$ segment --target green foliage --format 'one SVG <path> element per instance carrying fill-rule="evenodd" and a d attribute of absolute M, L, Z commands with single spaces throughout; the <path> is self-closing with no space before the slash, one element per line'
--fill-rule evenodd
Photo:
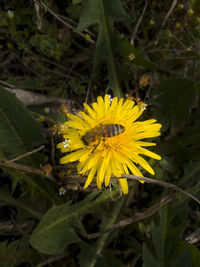
<path fill-rule="evenodd" d="M 35 120 L 31 114 L 16 97 L 13 93 L 8 92 L 4 89 L 0 89 L 0 126 L 1 124 L 0 133 L 0 151 L 6 158 L 11 159 L 27 152 L 31 150 L 35 147 L 45 142 L 45 141 L 40 124 Z"/>
<path fill-rule="evenodd" d="M 197 99 L 197 94 L 194 81 L 187 79 L 177 79 L 171 79 L 165 80 L 159 84 L 155 92 L 155 98 L 150 103 L 156 105 L 156 110 L 158 119 L 162 122 L 165 127 L 169 127 L 169 124 L 173 130 L 173 128 L 180 128 L 189 118 L 192 110 L 195 106 Z"/>
<path fill-rule="evenodd" d="M 107 262 L 112 259 L 112 265 L 110 266 L 121 266 L 118 264 L 120 264 L 117 260 L 112 254 L 112 253 L 107 252 L 106 249 L 109 244 L 117 235 L 118 231 L 113 231 L 115 232 L 107 233 L 99 238 L 93 246 L 85 245 L 87 244 L 82 244 L 81 249 L 82 247 L 81 252 L 79 256 L 79 263 L 81 267 L 87 266 L 89 267 L 107 265 Z M 121 200 L 116 202 L 112 210 L 112 213 L 108 215 L 108 213 L 102 212 L 103 213 L 102 220 L 102 224 L 100 228 L 101 231 L 104 231 L 113 225 L 117 220 L 120 214 L 124 204 L 126 197 Z"/>
<path fill-rule="evenodd" d="M 49 254 L 56 254 L 63 253 L 66 246 L 76 242 L 80 242 L 80 240 L 73 228 L 74 227 L 81 230 L 84 234 L 85 230 L 79 219 L 81 215 L 92 211 L 96 209 L 98 205 L 106 200 L 110 197 L 107 191 L 101 196 L 94 201 L 94 197 L 100 192 L 96 191 L 97 192 L 92 193 L 84 200 L 74 205 L 70 205 L 70 202 L 58 206 L 54 206 L 50 209 L 46 213 L 33 233 L 30 240 L 31 245 L 38 250 L 44 253 Z M 120 206 L 116 207 L 119 209 Z"/>
<path fill-rule="evenodd" d="M 128 40 L 123 40 L 122 43 L 122 49 L 123 47 L 122 53 L 123 57 L 127 57 L 132 54 L 133 54 L 134 60 L 133 58 L 133 63 L 142 67 L 145 69 L 155 70 L 159 68 L 158 67 L 155 63 L 152 62 L 148 59 L 141 55 L 137 49 L 132 45 L 130 43 Z"/>
<path fill-rule="evenodd" d="M 20 265 L 18 264 L 23 264 L 29 261 L 31 265 L 29 266 L 35 266 L 36 261 L 37 263 L 38 258 L 37 254 L 27 246 L 27 237 L 24 237 L 24 238 L 9 243 L 6 241 L 0 243 L 0 254 L 1 266 L 4 267 L 12 267 Z"/>
<path fill-rule="evenodd" d="M 198 236 L 191 238 L 199 228 L 199 208 L 198 203 L 177 192 L 175 200 L 163 206 L 162 198 L 170 193 L 171 189 L 165 189 L 152 184 L 139 184 L 129 182 L 130 191 L 128 196 L 119 198 L 118 183 L 112 184 L 112 191 L 106 190 L 98 191 L 91 186 L 87 190 L 82 190 L 84 177 L 77 177 L 75 165 L 60 166 L 59 161 L 60 155 L 55 146 L 62 138 L 58 131 L 58 124 L 66 119 L 64 114 L 60 112 L 60 104 L 67 98 L 67 108 L 69 112 L 76 113 L 81 110 L 83 102 L 91 103 L 95 98 L 108 92 L 113 96 L 128 96 L 148 104 L 142 119 L 156 118 L 162 125 L 162 136 L 158 138 L 155 152 L 162 156 L 162 160 L 156 163 L 153 159 L 149 161 L 156 173 L 155 179 L 175 184 L 199 199 L 200 195 L 200 109 L 199 105 L 200 85 L 199 73 L 200 61 L 199 49 L 200 31 L 199 27 L 200 1 L 178 1 L 167 19 L 170 6 L 168 1 L 94 0 L 26 1 L 0 1 L 0 169 L 0 266 L 7 266 L 104 266 L 183 267 L 198 266 L 200 261 L 199 242 Z M 21 89 L 33 100 L 32 106 L 26 106 L 10 91 Z M 147 211 L 147 216 L 133 223 L 132 219 Z M 16 157 L 24 155 L 28 152 L 31 154 L 15 162 L 9 161 Z M 160 207 L 158 212 L 148 214 L 158 202 Z M 34 153 L 34 149 L 46 144 L 41 151 Z M 39 93 L 39 100 L 46 98 L 42 105 L 37 99 Z M 140 81 L 146 76 L 146 84 Z M 143 9 L 147 1 L 147 10 Z"/>
<path fill-rule="evenodd" d="M 160 221 L 153 226 L 151 231 L 152 235 L 153 242 L 155 250 L 154 257 L 145 245 L 143 248 L 144 262 L 144 266 L 150 266 L 149 263 L 150 262 L 155 266 L 183 266 L 192 266 L 192 259 L 188 249 L 184 250 L 184 253 L 178 256 L 177 249 L 179 250 L 179 244 L 181 244 L 180 240 L 183 233 L 187 225 L 187 212 L 186 205 L 176 205 L 176 207 L 171 206 L 171 210 L 166 207 L 161 209 L 160 214 Z M 197 255 L 194 255 L 194 261 L 196 256 L 198 257 L 200 256 L 200 252 L 198 251 Z"/>
<path fill-rule="evenodd" d="M 80 16 L 79 24 L 76 31 L 82 31 L 87 27 L 94 24 L 98 23 L 98 38 L 96 46 L 94 61 L 94 66 L 98 65 L 101 61 L 106 60 L 108 71 L 109 83 L 108 87 L 112 89 L 113 93 L 117 96 L 122 96 L 120 85 L 118 65 L 117 64 L 115 55 L 119 54 L 120 42 L 114 34 L 113 27 L 113 22 L 125 21 L 129 19 L 128 15 L 123 9 L 119 0 L 113 0 L 109 1 L 101 0 L 89 0 L 85 6 Z"/>
<path fill-rule="evenodd" d="M 29 199 L 21 199 L 21 200 L 11 197 L 8 191 L 8 189 L 3 187 L 0 191 L 0 198 L 1 202 L 0 205 L 3 206 L 7 205 L 16 207 L 23 210 L 27 212 L 33 217 L 39 219 L 40 219 L 42 215 L 43 214 L 38 211 L 36 205 L 35 208 L 33 203 L 27 203 L 30 202 Z"/>

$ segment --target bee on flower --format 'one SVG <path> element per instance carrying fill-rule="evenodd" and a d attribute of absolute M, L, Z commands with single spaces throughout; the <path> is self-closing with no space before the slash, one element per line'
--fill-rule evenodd
<path fill-rule="evenodd" d="M 68 153 L 59 160 L 62 165 L 71 162 L 78 161 L 77 169 L 79 174 L 87 173 L 87 179 L 83 188 L 88 187 L 94 178 L 96 178 L 97 186 L 100 190 L 103 182 L 108 187 L 112 176 L 119 177 L 119 181 L 121 187 L 124 194 L 128 194 L 128 184 L 126 178 L 120 178 L 124 174 L 131 174 L 142 177 L 143 176 L 138 168 L 138 164 L 154 176 L 154 170 L 142 156 L 143 155 L 159 160 L 162 158 L 160 156 L 146 149 L 145 147 L 157 145 L 155 143 L 143 141 L 143 139 L 155 137 L 160 135 L 161 124 L 157 123 L 155 119 L 143 121 L 136 121 L 145 109 L 138 106 L 133 100 L 114 97 L 111 102 L 108 94 L 103 97 L 97 97 L 97 102 L 92 103 L 91 107 L 84 102 L 85 111 L 75 115 L 68 113 L 67 116 L 70 119 L 66 123 L 68 127 L 63 133 L 63 137 L 65 141 L 57 145 L 61 152 Z"/>

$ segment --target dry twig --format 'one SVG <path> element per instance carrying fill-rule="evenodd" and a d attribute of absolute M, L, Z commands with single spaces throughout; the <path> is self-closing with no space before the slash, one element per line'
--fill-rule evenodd
<path fill-rule="evenodd" d="M 10 162 L 4 158 L 0 157 L 0 166 L 4 166 L 12 168 L 23 171 L 25 172 L 34 174 L 45 177 L 53 181 L 55 181 L 54 177 L 50 174 L 46 175 L 42 170 L 31 167 L 26 165 L 20 164 L 14 162 Z"/>
<path fill-rule="evenodd" d="M 74 27 L 72 26 L 61 18 L 60 16 L 53 11 L 46 5 L 41 1 L 34 0 L 34 2 L 38 4 L 42 7 L 47 11 L 54 17 L 64 25 L 72 30 L 74 30 Z M 95 41 L 91 39 L 88 41 L 93 44 L 95 44 Z M 81 33 L 77 33 L 81 36 L 85 39 L 85 35 Z"/>
<path fill-rule="evenodd" d="M 159 32 L 158 32 L 156 37 L 155 40 L 158 40 L 159 37 L 161 32 L 165 25 L 167 21 L 174 9 L 178 1 L 179 0 L 173 0 L 169 10 L 168 11 L 165 17 L 164 18 L 160 28 Z"/>
<path fill-rule="evenodd" d="M 145 2 L 145 6 L 144 7 L 141 15 L 134 29 L 130 42 L 133 46 L 134 44 L 135 38 L 139 27 L 141 22 L 146 10 L 148 3 L 148 1 L 146 0 Z"/>
<path fill-rule="evenodd" d="M 195 197 L 189 193 L 183 190 L 179 187 L 173 184 L 157 180 L 145 177 L 141 177 L 132 175 L 125 174 L 121 176 L 124 178 L 131 179 L 139 181 L 143 181 L 159 185 L 160 186 L 167 188 L 169 188 L 182 193 L 196 201 L 199 205 L 200 204 L 200 200 Z"/>
<path fill-rule="evenodd" d="M 133 223 L 147 218 L 151 216 L 157 212 L 161 207 L 172 201 L 176 198 L 177 193 L 175 192 L 173 192 L 173 193 L 161 199 L 160 203 L 154 205 L 150 207 L 143 212 L 139 212 L 135 213 L 134 214 L 133 216 L 120 221 L 114 224 L 109 228 L 104 231 L 92 234 L 85 234 L 81 232 L 81 234 L 89 239 L 93 239 L 101 236 L 105 234 L 106 233 L 114 231 L 116 229 L 122 228 Z"/>
<path fill-rule="evenodd" d="M 28 172 L 26 173 L 31 173 L 45 177 L 53 181 L 55 181 L 55 179 L 51 174 L 47 174 L 41 170 L 39 169 L 34 168 L 29 166 L 13 162 L 26 157 L 31 155 L 31 154 L 35 153 L 44 148 L 44 146 L 42 146 L 32 151 L 26 153 L 15 158 L 11 160 L 8 160 L 2 157 L 0 157 L 0 166 L 4 166 L 9 167 L 23 171 Z"/>
<path fill-rule="evenodd" d="M 32 151 L 30 151 L 13 159 L 7 161 L 9 162 L 12 163 L 10 162 L 14 162 L 26 157 L 31 155 L 43 149 L 44 147 L 44 145 L 43 145 L 38 148 Z"/>
<path fill-rule="evenodd" d="M 185 239 L 188 243 L 193 244 L 198 243 L 200 240 L 200 228 L 198 229 L 194 232 L 187 236 Z"/>
<path fill-rule="evenodd" d="M 70 111 L 70 109 L 72 102 L 71 100 L 67 99 L 63 99 L 63 98 L 47 96 L 39 93 L 35 93 L 30 91 L 19 89 L 12 85 L 8 83 L 1 80 L 0 79 L 1 88 L 2 88 L 10 92 L 15 94 L 18 99 L 25 105 L 27 106 L 32 105 L 39 105 L 47 103 L 62 104 L 67 104 Z"/>

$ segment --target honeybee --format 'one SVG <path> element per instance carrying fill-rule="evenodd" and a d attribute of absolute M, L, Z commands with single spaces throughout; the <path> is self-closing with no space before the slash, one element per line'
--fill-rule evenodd
<path fill-rule="evenodd" d="M 124 132 L 125 128 L 122 125 L 118 124 L 100 124 L 89 130 L 81 137 L 81 139 L 85 145 L 89 145 L 94 142 L 101 139 L 103 136 L 103 138 L 107 138 L 119 135 Z"/>

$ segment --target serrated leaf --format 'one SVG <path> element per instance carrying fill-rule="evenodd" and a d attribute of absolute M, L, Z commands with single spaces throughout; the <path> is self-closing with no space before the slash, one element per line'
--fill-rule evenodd
<path fill-rule="evenodd" d="M 103 0 L 89 0 L 85 6 L 84 7 L 82 12 L 80 16 L 79 23 L 76 29 L 79 32 L 96 23 L 102 23 L 102 18 L 101 7 L 102 5 L 105 13 L 104 17 L 105 16 L 106 16 L 112 20 L 113 22 L 124 21 L 130 19 L 129 15 L 126 13 L 122 6 L 120 2 L 120 0 L 109 0 L 111 1 Z"/>
<path fill-rule="evenodd" d="M 123 7 L 120 1 L 121 0 L 109 0 L 111 1 L 104 0 L 103 2 L 104 4 L 105 12 L 108 16 L 113 22 L 127 21 L 131 18 L 130 17 L 126 12 Z"/>
<path fill-rule="evenodd" d="M 0 258 L 1 266 L 4 267 L 12 267 L 16 266 L 17 262 L 17 259 L 14 257 L 10 257 L 10 255 L 12 255 L 14 251 L 16 251 L 18 243 L 18 241 L 12 242 L 12 243 L 8 245 L 8 242 L 6 241 L 0 243 Z"/>
<path fill-rule="evenodd" d="M 29 265 L 28 263 L 33 263 L 29 266 L 36 266 L 40 258 L 29 246 L 27 238 L 27 236 L 23 236 L 21 239 L 14 241 L 10 242 L 6 241 L 0 243 L 0 266 L 3 267 L 11 267 L 20 266 L 24 264 L 25 262 Z"/>
<path fill-rule="evenodd" d="M 100 21 L 100 0 L 89 0 L 84 7 L 80 16 L 79 22 L 77 28 L 74 30 L 78 32 L 82 31 L 88 27 L 93 24 L 101 22 Z"/>
<path fill-rule="evenodd" d="M 8 160 L 32 150 L 33 150 L 34 146 L 37 146 L 45 142 L 45 141 L 40 124 L 36 121 L 28 110 L 24 106 L 16 97 L 15 95 L 5 90 L 0 88 L 0 126 L 1 124 L 0 131 L 0 150 Z"/>
<path fill-rule="evenodd" d="M 195 84 L 192 80 L 186 79 L 182 79 L 176 78 L 178 79 L 171 79 L 165 80 L 159 84 L 155 92 L 155 98 L 149 103 L 156 105 L 157 109 L 155 111 L 155 116 L 159 118 L 160 122 L 162 122 L 167 128 L 170 124 L 172 128 L 177 128 L 181 127 L 188 118 L 189 118 L 191 110 L 195 105 L 196 99 L 196 91 Z"/>
<path fill-rule="evenodd" d="M 78 26 L 76 31 L 81 31 L 92 24 L 99 23 L 98 36 L 94 60 L 94 68 L 101 62 L 105 60 L 107 64 L 108 70 L 108 75 L 109 81 L 108 88 L 112 89 L 115 96 L 121 97 L 120 80 L 120 72 L 117 65 L 116 58 L 115 54 L 119 54 L 119 50 L 116 53 L 117 47 L 120 47 L 120 42 L 114 34 L 113 26 L 113 22 L 123 21 L 129 19 L 128 15 L 123 8 L 119 0 L 112 0 L 108 1 L 104 0 L 89 0 L 85 6 L 81 14 Z"/>
<path fill-rule="evenodd" d="M 61 253 L 63 252 L 66 246 L 72 243 L 80 241 L 73 228 L 75 226 L 83 232 L 85 231 L 79 217 L 82 214 L 86 214 L 92 211 L 96 212 L 97 208 L 99 204 L 110 199 L 110 194 L 109 190 L 105 190 L 105 192 L 96 199 L 94 199 L 101 191 L 96 191 L 88 195 L 86 199 L 74 205 L 70 205 L 70 203 L 66 203 L 58 206 L 54 206 L 46 212 L 39 224 L 34 231 L 30 239 L 30 244 L 36 249 L 44 253 L 51 255 Z M 115 190 L 113 193 L 113 197 L 119 193 L 119 190 Z"/>
<path fill-rule="evenodd" d="M 90 194 L 85 200 L 71 206 L 69 202 L 58 206 L 54 206 L 48 210 L 46 214 L 43 217 L 39 224 L 34 231 L 30 239 L 30 242 L 33 247 L 42 252 L 50 255 L 62 253 L 67 245 L 71 244 L 75 242 L 79 242 L 80 240 L 73 228 L 75 226 L 83 231 L 84 231 L 82 224 L 79 219 L 79 216 L 83 213 L 87 213 L 90 209 L 94 207 L 99 200 L 93 201 L 93 198 L 100 192 L 96 191 L 96 192 Z"/>
<path fill-rule="evenodd" d="M 80 241 L 79 237 L 78 237 L 73 228 L 72 225 L 76 224 L 78 213 L 76 209 L 72 209 L 75 207 L 69 205 L 69 203 L 57 206 L 54 206 L 48 210 L 33 233 L 30 239 L 30 244 L 36 249 L 44 253 L 49 254 L 58 254 L 64 252 L 65 247 L 69 244 Z"/>

